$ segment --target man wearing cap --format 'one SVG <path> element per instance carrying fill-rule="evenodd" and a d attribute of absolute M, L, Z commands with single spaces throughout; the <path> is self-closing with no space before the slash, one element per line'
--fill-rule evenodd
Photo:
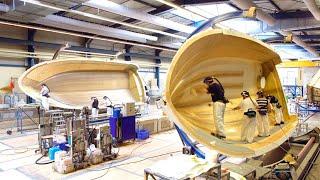
<path fill-rule="evenodd" d="M 243 122 L 241 132 L 241 140 L 249 143 L 253 142 L 254 137 L 256 128 L 256 113 L 255 109 L 257 109 L 258 105 L 255 101 L 252 100 L 248 91 L 243 91 L 241 94 L 241 95 L 243 99 L 239 105 L 232 110 L 235 110 L 242 109 L 243 113 Z"/>
<path fill-rule="evenodd" d="M 229 101 L 225 98 L 224 94 L 224 90 L 221 84 L 216 78 L 210 77 L 206 77 L 203 82 L 204 83 L 207 85 L 207 93 L 210 94 L 211 94 L 211 98 L 213 103 L 213 111 L 214 121 L 216 132 L 211 134 L 218 137 L 219 138 L 226 138 L 224 130 L 224 114 L 226 106 L 226 103 Z"/>
<path fill-rule="evenodd" d="M 259 137 L 268 136 L 270 135 L 269 124 L 268 113 L 268 109 L 272 109 L 271 105 L 268 101 L 268 99 L 264 96 L 263 91 L 258 91 L 257 93 L 258 99 L 256 99 L 257 103 L 259 107 L 258 108 L 257 122 L 258 128 L 258 135 Z"/>

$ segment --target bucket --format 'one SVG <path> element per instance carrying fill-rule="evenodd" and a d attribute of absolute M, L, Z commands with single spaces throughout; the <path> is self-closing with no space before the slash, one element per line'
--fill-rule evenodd
<path fill-rule="evenodd" d="M 55 158 L 55 153 L 62 150 L 59 149 L 59 147 L 54 146 L 56 147 L 51 147 L 49 150 L 49 158 L 50 160 L 54 160 Z"/>

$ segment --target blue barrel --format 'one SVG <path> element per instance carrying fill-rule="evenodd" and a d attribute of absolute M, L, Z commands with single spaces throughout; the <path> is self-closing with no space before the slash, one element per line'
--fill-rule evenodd
<path fill-rule="evenodd" d="M 55 156 L 55 153 L 62 150 L 59 149 L 59 147 L 54 146 L 56 147 L 51 147 L 49 150 L 49 158 L 50 160 L 54 160 Z"/>

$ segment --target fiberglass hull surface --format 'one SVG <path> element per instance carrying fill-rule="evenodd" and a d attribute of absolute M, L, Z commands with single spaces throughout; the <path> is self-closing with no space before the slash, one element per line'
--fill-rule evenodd
<path fill-rule="evenodd" d="M 189 135 L 197 141 L 211 149 L 216 150 L 224 154 L 237 157 L 251 157 L 260 155 L 269 151 L 282 144 L 294 130 L 297 122 L 296 116 L 289 116 L 281 85 L 279 79 L 275 66 L 276 64 L 280 63 L 280 57 L 271 49 L 265 44 L 246 35 L 231 31 L 211 29 L 199 33 L 186 41 L 176 54 L 170 67 L 167 78 L 166 89 L 167 111 L 170 118 Z M 240 140 L 240 136 L 243 112 L 240 110 L 235 111 L 231 109 L 235 107 L 241 102 L 240 93 L 244 90 L 249 91 L 253 99 L 256 98 L 255 94 L 260 88 L 259 78 L 265 77 L 266 83 L 264 90 L 265 94 L 271 94 L 277 97 L 283 106 L 285 125 L 278 127 L 271 126 L 271 136 L 264 138 L 256 138 L 253 143 L 245 143 Z M 209 106 L 211 99 L 210 95 L 206 93 L 206 87 L 202 82 L 206 76 L 213 76 L 217 77 L 224 87 L 226 97 L 231 101 L 227 105 L 225 113 L 224 123 L 227 140 L 221 140 L 210 134 L 215 129 L 212 106 Z M 271 125 L 275 124 L 274 113 L 269 113 L 269 122 Z"/>
<path fill-rule="evenodd" d="M 57 60 L 41 63 L 27 70 L 19 79 L 19 86 L 25 93 L 34 99 L 41 101 L 40 90 L 40 85 L 43 83 L 47 84 L 50 90 L 49 104 L 52 106 L 70 109 L 80 109 L 85 106 L 90 106 L 90 97 L 96 97 L 101 101 L 104 96 L 108 96 L 114 103 L 133 102 L 137 102 L 144 101 L 144 90 L 142 82 L 137 72 L 138 68 L 134 65 L 130 64 L 114 62 L 108 62 L 93 60 Z"/>

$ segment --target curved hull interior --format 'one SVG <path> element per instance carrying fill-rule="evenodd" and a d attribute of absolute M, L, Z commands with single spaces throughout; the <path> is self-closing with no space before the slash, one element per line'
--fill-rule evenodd
<path fill-rule="evenodd" d="M 212 149 L 217 150 L 224 154 L 240 157 L 250 157 L 260 155 L 271 150 L 284 142 L 294 130 L 297 122 L 295 117 L 289 116 L 281 85 L 279 79 L 275 66 L 280 62 L 280 57 L 273 51 L 264 44 L 245 35 L 235 32 L 209 29 L 196 35 L 184 43 L 175 56 L 171 66 L 169 70 L 166 87 L 166 99 L 168 103 L 168 113 L 170 118 L 190 135 L 199 142 Z M 255 142 L 246 144 L 239 140 L 243 121 L 243 112 L 240 110 L 231 110 L 239 104 L 242 99 L 240 93 L 244 90 L 249 91 L 252 96 L 252 100 L 256 98 L 255 94 L 260 88 L 260 78 L 265 76 L 266 82 L 264 90 L 265 94 L 271 94 L 277 97 L 283 106 L 283 110 L 285 121 L 285 125 L 280 127 L 271 127 L 271 136 L 264 138 L 255 138 Z M 224 121 L 224 126 L 227 139 L 221 140 L 210 134 L 215 128 L 213 113 L 211 97 L 207 92 L 206 85 L 201 81 L 208 76 L 214 76 L 221 82 L 225 90 L 225 94 L 230 102 L 226 107 Z M 274 113 L 269 113 L 269 121 L 270 125 L 275 124 Z"/>

